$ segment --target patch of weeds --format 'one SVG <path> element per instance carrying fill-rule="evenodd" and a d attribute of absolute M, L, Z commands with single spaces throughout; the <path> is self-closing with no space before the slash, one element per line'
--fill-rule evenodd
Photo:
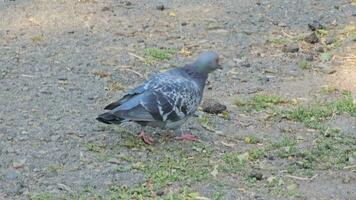
<path fill-rule="evenodd" d="M 295 42 L 300 41 L 302 41 L 304 37 L 303 35 L 297 35 L 299 36 L 291 37 L 285 37 L 271 38 L 267 39 L 266 43 L 272 44 L 279 45 Z"/>
<path fill-rule="evenodd" d="M 338 89 L 334 87 L 327 86 L 323 86 L 320 91 L 325 94 L 331 94 L 336 92 L 337 90 L 338 92 Z"/>
<path fill-rule="evenodd" d="M 223 112 L 218 114 L 218 116 L 226 120 L 229 119 L 229 112 L 225 111 L 223 111 Z"/>
<path fill-rule="evenodd" d="M 32 37 L 31 36 L 31 40 L 36 43 L 43 41 L 44 37 L 43 35 L 37 35 Z"/>
<path fill-rule="evenodd" d="M 197 143 L 190 149 L 182 149 L 180 145 L 174 146 L 174 151 L 162 154 L 162 151 L 158 150 L 153 151 L 151 155 L 152 159 L 140 163 L 140 167 L 135 169 L 143 172 L 147 180 L 151 183 L 154 190 L 158 189 L 162 189 L 170 183 L 174 182 L 178 182 L 183 184 L 187 184 L 207 179 L 210 175 L 210 171 L 212 171 L 214 167 L 210 162 L 212 155 L 212 150 L 209 149 L 207 145 Z"/>
<path fill-rule="evenodd" d="M 150 48 L 146 48 L 145 50 L 144 48 L 144 53 L 145 57 L 148 61 L 159 60 L 167 60 L 171 58 L 174 53 L 175 55 L 176 50 L 172 49 L 166 49 Z"/>
<path fill-rule="evenodd" d="M 307 107 L 299 107 L 295 109 L 288 112 L 287 117 L 292 120 L 297 121 L 302 123 L 309 128 L 320 129 L 322 128 L 322 124 L 321 124 L 324 120 L 332 115 L 333 112 L 334 111 L 323 105 L 317 104 Z"/>
<path fill-rule="evenodd" d="M 320 59 L 322 62 L 326 62 L 330 60 L 332 55 L 330 52 L 325 52 L 320 54 Z"/>
<path fill-rule="evenodd" d="M 270 144 L 272 148 L 279 148 L 284 147 L 295 146 L 297 143 L 295 138 L 288 136 L 283 136 L 281 140 Z"/>
<path fill-rule="evenodd" d="M 315 32 L 318 37 L 321 38 L 319 37 L 324 37 L 328 35 L 329 33 L 329 31 L 325 29 L 317 29 Z"/>
<path fill-rule="evenodd" d="M 202 199 L 199 195 L 198 193 L 194 192 L 189 192 L 188 188 L 186 187 L 182 187 L 184 188 L 180 188 L 178 192 L 170 192 L 162 199 L 167 200 L 183 200 L 181 199 L 188 200 L 195 200 Z"/>
<path fill-rule="evenodd" d="M 239 152 L 228 152 L 230 153 L 225 153 L 222 158 L 225 164 L 218 167 L 223 171 L 224 171 L 228 173 L 238 173 L 245 170 L 245 166 L 249 158 L 249 153 L 247 152 L 243 153 Z"/>
<path fill-rule="evenodd" d="M 244 179 L 245 184 L 250 187 L 252 187 L 256 186 L 257 179 L 255 178 L 257 177 L 246 176 Z"/>
<path fill-rule="evenodd" d="M 123 146 L 130 149 L 135 148 L 141 148 L 142 146 L 142 141 L 137 137 L 131 136 L 127 136 L 129 137 L 126 137 L 123 143 Z"/>
<path fill-rule="evenodd" d="M 303 69 L 304 70 L 311 68 L 310 67 L 310 63 L 304 58 L 300 60 L 299 59 L 298 64 L 299 68 Z"/>
<path fill-rule="evenodd" d="M 271 107 L 274 105 L 285 103 L 289 102 L 288 101 L 279 96 L 273 95 L 256 95 L 251 98 L 252 99 L 245 101 L 247 100 L 236 99 L 234 103 L 235 105 L 240 106 L 247 110 L 251 110 L 260 111 L 267 108 Z"/>
<path fill-rule="evenodd" d="M 124 90 L 125 88 L 121 83 L 117 82 L 109 82 L 106 88 L 104 89 L 111 92 L 112 92 Z"/>
<path fill-rule="evenodd" d="M 221 192 L 214 192 L 212 195 L 212 200 L 222 200 L 223 196 L 223 193 Z"/>
<path fill-rule="evenodd" d="M 92 71 L 92 74 L 101 78 L 105 78 L 111 75 L 110 74 L 110 73 L 103 71 Z"/>
<path fill-rule="evenodd" d="M 336 112 L 336 114 L 344 113 L 348 113 L 352 116 L 356 116 L 356 100 L 354 100 L 350 94 L 345 94 L 342 98 L 334 102 L 331 102 L 329 106 L 333 108 Z"/>
<path fill-rule="evenodd" d="M 50 194 L 46 193 L 42 194 L 41 194 L 31 197 L 30 200 L 51 200 L 52 199 Z"/>
<path fill-rule="evenodd" d="M 349 137 L 341 133 L 336 129 L 327 129 L 327 137 L 324 136 L 320 136 L 315 139 L 315 144 L 309 153 L 312 154 L 307 156 L 311 157 L 309 161 L 317 161 L 316 166 L 320 169 L 341 169 L 348 164 L 354 164 L 349 162 L 354 155 L 353 154 L 356 150 L 356 142 L 355 138 Z"/>
<path fill-rule="evenodd" d="M 257 160 L 261 158 L 265 155 L 265 151 L 266 152 L 264 148 L 253 148 L 248 151 L 249 155 L 249 159 L 252 160 Z"/>
<path fill-rule="evenodd" d="M 253 135 L 248 135 L 250 136 L 245 136 L 244 138 L 244 142 L 247 144 L 255 144 L 263 142 L 261 141 L 262 140 Z"/>
<path fill-rule="evenodd" d="M 64 167 L 64 166 L 60 164 L 56 165 L 54 164 L 52 164 L 46 167 L 46 171 L 50 172 L 51 173 L 55 173 L 59 171 L 62 171 Z"/>
<path fill-rule="evenodd" d="M 85 143 L 84 146 L 87 150 L 87 151 L 96 152 L 98 153 L 103 152 L 106 147 L 106 145 L 95 143 Z"/>
<path fill-rule="evenodd" d="M 209 131 L 214 131 L 214 127 L 212 125 L 210 121 L 210 118 L 208 114 L 203 114 L 205 115 L 199 116 L 198 121 L 202 127 Z"/>
<path fill-rule="evenodd" d="M 333 114 L 348 113 L 352 116 L 356 116 L 356 102 L 352 99 L 351 95 L 343 95 L 343 97 L 335 101 L 324 103 L 315 104 L 310 106 L 305 107 L 301 106 L 287 112 L 287 118 L 296 121 L 303 123 L 307 128 L 322 129 L 323 127 L 322 122 L 333 115 Z"/>

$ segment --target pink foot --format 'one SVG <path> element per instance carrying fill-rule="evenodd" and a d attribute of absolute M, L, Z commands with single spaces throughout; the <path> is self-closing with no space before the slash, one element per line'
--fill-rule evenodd
<path fill-rule="evenodd" d="M 148 136 L 146 136 L 143 129 L 141 129 L 140 134 L 137 136 L 140 137 L 142 139 L 145 144 L 147 144 L 151 145 L 153 142 L 152 138 L 151 138 Z"/>
<path fill-rule="evenodd" d="M 193 135 L 189 133 L 185 133 L 187 134 L 183 134 L 180 136 L 175 138 L 178 140 L 194 141 L 198 141 L 199 139 L 198 137 Z"/>

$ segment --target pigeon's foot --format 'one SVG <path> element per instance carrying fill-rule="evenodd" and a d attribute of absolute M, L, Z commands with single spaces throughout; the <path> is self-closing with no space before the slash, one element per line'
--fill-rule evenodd
<path fill-rule="evenodd" d="M 175 138 L 178 140 L 194 141 L 198 141 L 199 139 L 198 137 L 193 135 L 189 133 L 184 133 L 186 134 L 182 134 L 181 136 Z"/>
<path fill-rule="evenodd" d="M 145 144 L 147 144 L 151 145 L 153 143 L 153 139 L 148 136 L 145 135 L 144 130 L 145 129 L 141 129 L 140 134 L 137 136 L 140 137 L 142 139 Z"/>

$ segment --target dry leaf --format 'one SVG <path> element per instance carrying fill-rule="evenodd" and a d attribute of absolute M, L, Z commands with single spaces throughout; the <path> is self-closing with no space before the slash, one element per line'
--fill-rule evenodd
<path fill-rule="evenodd" d="M 169 16 L 176 17 L 176 13 L 174 12 L 169 12 Z"/>
<path fill-rule="evenodd" d="M 223 141 L 221 141 L 222 144 L 227 147 L 233 147 L 236 145 L 233 143 L 226 143 Z"/>
<path fill-rule="evenodd" d="M 211 175 L 215 177 L 217 176 L 218 172 L 217 167 L 218 169 L 218 165 L 215 165 L 213 171 L 210 172 Z"/>
<path fill-rule="evenodd" d="M 187 48 L 183 47 L 179 52 L 181 55 L 186 56 L 190 56 L 192 53 L 190 51 L 189 52 Z"/>

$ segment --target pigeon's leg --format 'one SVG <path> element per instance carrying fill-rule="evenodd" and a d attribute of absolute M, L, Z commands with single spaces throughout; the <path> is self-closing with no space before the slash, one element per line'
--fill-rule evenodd
<path fill-rule="evenodd" d="M 144 130 L 144 128 L 141 128 L 141 130 L 138 136 L 139 137 L 142 139 L 145 144 L 147 144 L 151 145 L 153 142 L 152 138 L 150 138 L 150 137 L 145 135 Z"/>
<path fill-rule="evenodd" d="M 190 133 L 182 133 L 182 132 L 180 129 L 181 135 L 175 138 L 178 140 L 193 141 L 198 141 L 199 139 L 198 137 L 193 135 Z"/>

